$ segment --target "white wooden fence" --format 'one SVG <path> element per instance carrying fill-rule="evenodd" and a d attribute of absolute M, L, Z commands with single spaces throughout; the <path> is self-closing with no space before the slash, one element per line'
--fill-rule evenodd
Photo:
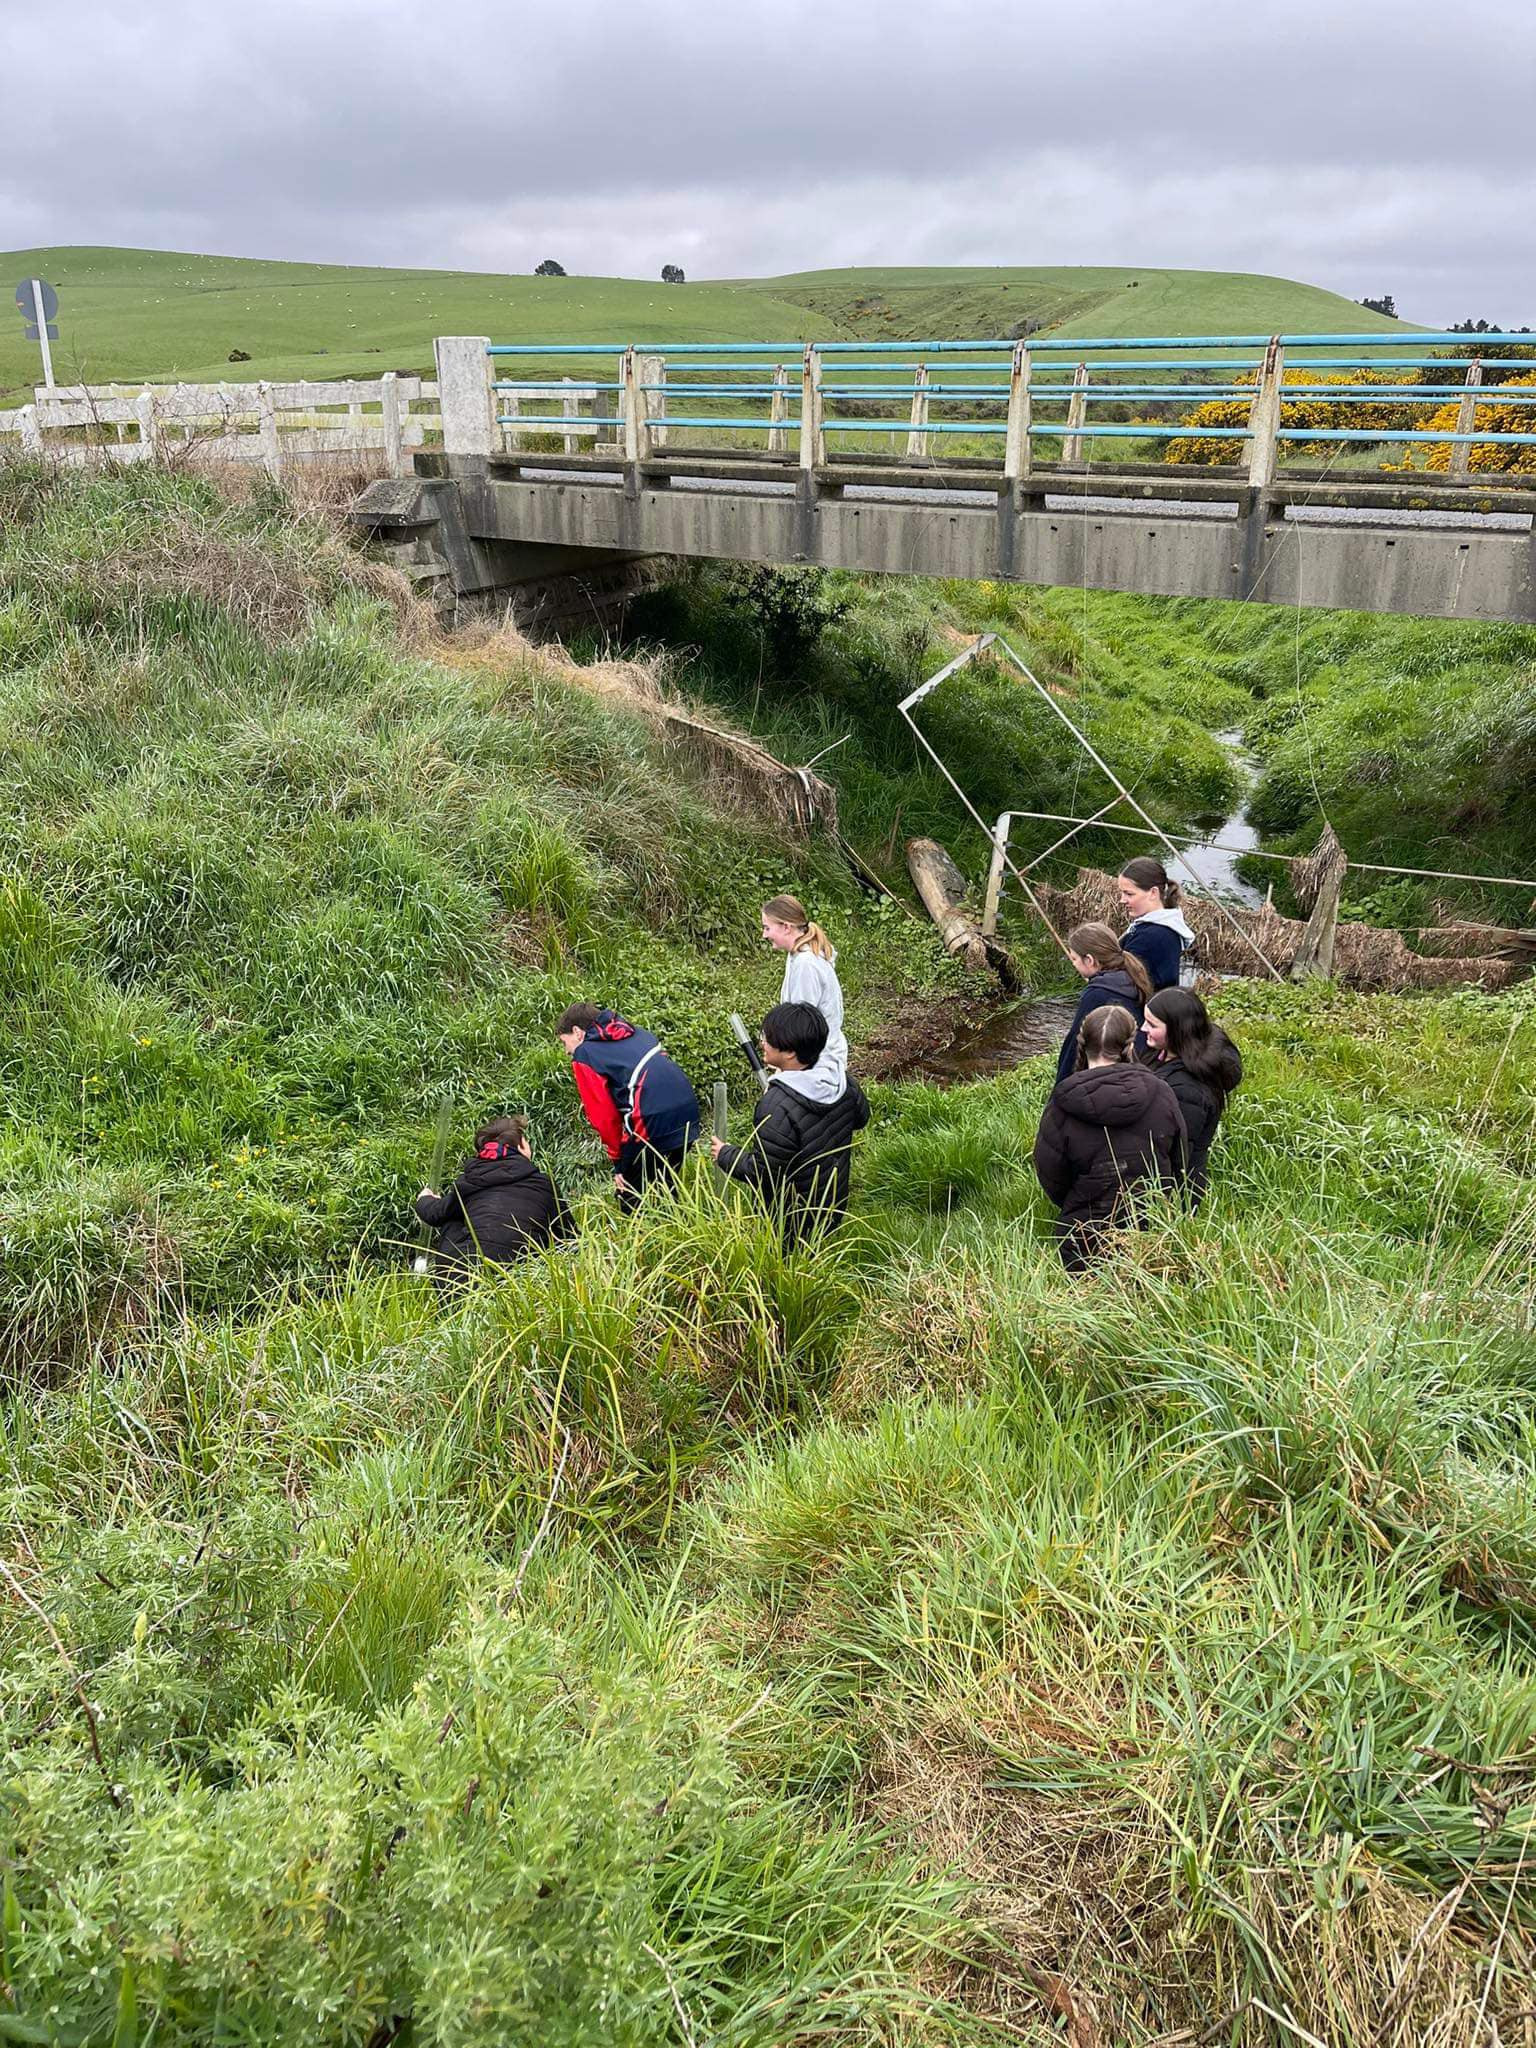
<path fill-rule="evenodd" d="M 399 473 L 407 454 L 440 428 L 436 385 L 417 376 L 388 373 L 375 380 L 356 380 L 126 386 L 120 385 L 38 387 L 32 404 L 0 414 L 0 456 L 13 451 L 75 465 L 167 458 L 260 465 L 276 478 L 289 466 L 354 462 L 359 456 L 376 455 L 385 474 Z"/>
<path fill-rule="evenodd" d="M 400 474 L 409 464 L 409 453 L 441 433 L 437 382 L 412 375 L 387 373 L 375 380 L 37 387 L 32 404 L 0 413 L 0 459 L 13 452 L 75 465 L 164 459 L 260 465 L 275 479 L 287 468 L 376 462 L 384 475 Z M 508 447 L 532 433 L 560 435 L 567 453 L 597 435 L 598 393 L 568 380 L 522 395 L 536 405 L 557 404 L 558 413 L 528 412 L 505 434 Z"/>

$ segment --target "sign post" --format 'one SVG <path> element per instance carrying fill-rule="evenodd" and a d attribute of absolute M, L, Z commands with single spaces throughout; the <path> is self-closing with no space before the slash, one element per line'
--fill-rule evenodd
<path fill-rule="evenodd" d="M 15 300 L 26 324 L 26 339 L 40 342 L 45 388 L 51 391 L 55 386 L 49 341 L 58 338 L 58 329 L 53 323 L 58 310 L 57 294 L 53 287 L 40 278 L 33 277 L 22 281 L 15 290 Z"/>

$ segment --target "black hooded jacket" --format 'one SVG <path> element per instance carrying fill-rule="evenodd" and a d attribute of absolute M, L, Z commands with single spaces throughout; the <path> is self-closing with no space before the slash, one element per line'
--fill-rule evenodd
<path fill-rule="evenodd" d="M 1074 1071 L 1078 1054 L 1078 1035 L 1083 1022 L 1092 1011 L 1106 1004 L 1115 1003 L 1131 1011 L 1138 1024 L 1142 1022 L 1144 1011 L 1143 1000 L 1132 978 L 1123 968 L 1097 971 L 1085 984 L 1059 1054 L 1057 1074 L 1058 1084 Z"/>
<path fill-rule="evenodd" d="M 419 1195 L 414 1206 L 420 1221 L 438 1231 L 433 1253 L 438 1269 L 464 1267 L 479 1257 L 495 1263 L 510 1263 L 546 1246 L 552 1238 L 570 1235 L 575 1223 L 549 1178 L 517 1150 L 497 1159 L 469 1158 L 451 1186 L 441 1195 Z"/>
<path fill-rule="evenodd" d="M 1081 1267 L 1092 1257 L 1099 1228 L 1138 1221 L 1139 1193 L 1177 1186 L 1182 1178 L 1187 1139 L 1182 1112 L 1168 1084 L 1140 1064 L 1121 1062 L 1083 1069 L 1057 1084 L 1044 1113 L 1034 1148 L 1034 1164 L 1042 1189 L 1061 1211 L 1055 1226 L 1062 1258 L 1069 1267 Z"/>
<path fill-rule="evenodd" d="M 831 1104 L 816 1103 L 778 1080 L 771 1084 L 754 1104 L 754 1136 L 743 1147 L 723 1146 L 717 1162 L 727 1176 L 752 1186 L 769 1205 L 780 1209 L 785 1243 L 798 1244 L 813 1228 L 835 1228 L 847 1211 L 852 1137 L 869 1122 L 870 1106 L 855 1078 L 849 1074 L 842 1094 Z"/>
<path fill-rule="evenodd" d="M 1171 1088 L 1183 1114 L 1187 1135 L 1186 1181 L 1192 1206 L 1197 1206 L 1208 1185 L 1208 1156 L 1225 1104 L 1225 1095 L 1191 1072 L 1180 1059 L 1160 1060 L 1150 1054 L 1145 1056 L 1148 1069 Z M 1230 1086 L 1235 1087 L 1241 1079 L 1242 1063 L 1236 1049 L 1229 1044 L 1228 1069 L 1234 1071 Z"/>

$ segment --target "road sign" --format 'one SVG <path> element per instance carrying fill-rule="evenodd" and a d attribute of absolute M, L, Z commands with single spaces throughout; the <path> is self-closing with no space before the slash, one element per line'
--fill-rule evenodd
<path fill-rule="evenodd" d="M 54 381 L 49 341 L 58 339 L 58 329 L 53 323 L 58 310 L 58 299 L 55 289 L 39 277 L 22 280 L 16 289 L 15 300 L 24 318 L 26 339 L 40 342 L 41 346 L 45 387 L 52 389 Z"/>

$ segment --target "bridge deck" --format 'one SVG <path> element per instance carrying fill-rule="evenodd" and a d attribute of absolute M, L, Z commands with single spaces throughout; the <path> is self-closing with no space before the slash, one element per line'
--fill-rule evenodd
<path fill-rule="evenodd" d="M 781 458 L 677 450 L 626 466 L 612 455 L 566 456 L 518 452 L 465 469 L 442 456 L 418 456 L 419 471 L 455 477 L 468 533 L 476 540 L 621 556 L 658 555 L 828 566 L 864 572 L 998 580 L 1482 619 L 1536 621 L 1530 487 L 1501 478 L 1427 482 L 1383 474 L 1328 479 L 1291 470 L 1257 489 L 1244 476 L 1157 465 L 1035 468 L 1026 479 L 1005 482 L 997 465 L 843 459 L 808 472 Z"/>

